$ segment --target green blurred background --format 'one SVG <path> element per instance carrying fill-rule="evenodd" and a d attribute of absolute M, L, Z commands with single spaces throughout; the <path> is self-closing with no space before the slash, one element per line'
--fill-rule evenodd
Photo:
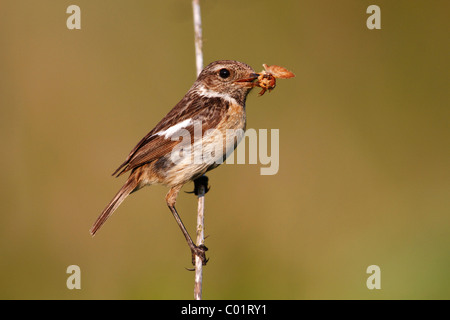
<path fill-rule="evenodd" d="M 296 73 L 296 79 L 279 80 L 276 90 L 261 97 L 252 91 L 247 101 L 248 129 L 280 129 L 280 169 L 276 176 L 261 176 L 260 165 L 224 165 L 208 174 L 212 188 L 206 199 L 206 228 L 209 263 L 204 272 L 204 299 L 450 299 L 449 128 L 450 30 L 449 1 L 372 1 L 356 0 L 334 1 L 202 1 L 202 7 L 205 64 L 222 58 L 243 61 L 260 71 L 262 63 L 282 65 Z M 191 2 L 182 0 L 158 1 L 26 1 L 0 0 L 0 116 L 2 147 L 0 238 L 0 299 L 192 299 L 194 274 L 184 269 L 190 266 L 190 252 L 163 199 L 168 189 L 158 186 L 144 189 L 128 198 L 93 239 L 87 230 L 126 179 L 110 177 L 135 144 L 179 101 L 195 80 L 194 41 Z M 196 218 L 196 197 L 182 192 L 176 205 L 188 229 L 194 234 Z M 81 7 L 81 30 L 66 29 L 66 8 L 73 3 Z M 81 290 L 66 289 L 66 268 L 73 263 L 81 267 Z M 366 268 L 373 263 L 381 268 L 381 290 L 366 289 Z M 380 5 L 382 30 L 368 30 L 366 8 L 372 4 Z M 190 192 L 192 183 L 183 189 Z"/>

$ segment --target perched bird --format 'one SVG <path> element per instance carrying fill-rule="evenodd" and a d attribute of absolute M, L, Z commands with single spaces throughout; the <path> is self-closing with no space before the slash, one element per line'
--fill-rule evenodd
<path fill-rule="evenodd" d="M 103 224 L 113 213 L 129 194 L 149 185 L 160 184 L 170 187 L 165 199 L 169 208 L 182 231 L 187 241 L 194 259 L 195 255 L 199 256 L 206 265 L 205 246 L 196 246 L 179 217 L 175 205 L 178 194 L 183 185 L 200 177 L 210 170 L 218 166 L 236 147 L 243 135 L 229 136 L 228 131 L 245 131 L 246 121 L 245 104 L 247 95 L 254 86 L 254 81 L 260 76 L 248 65 L 237 61 L 227 60 L 214 61 L 204 68 L 193 85 L 186 94 L 164 118 L 135 146 L 126 159 L 113 174 L 119 176 L 127 172 L 131 172 L 126 182 L 96 220 L 90 231 L 93 236 Z M 210 157 L 201 157 L 199 162 L 197 152 L 207 153 Z M 202 129 L 199 136 L 196 127 Z M 216 134 L 207 134 L 208 130 Z"/>

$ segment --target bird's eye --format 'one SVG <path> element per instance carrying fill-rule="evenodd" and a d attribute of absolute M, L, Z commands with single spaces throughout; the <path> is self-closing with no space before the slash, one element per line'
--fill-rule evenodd
<path fill-rule="evenodd" d="M 230 75 L 230 71 L 228 69 L 222 68 L 224 69 L 220 69 L 219 74 L 221 78 L 225 79 L 229 77 Z"/>

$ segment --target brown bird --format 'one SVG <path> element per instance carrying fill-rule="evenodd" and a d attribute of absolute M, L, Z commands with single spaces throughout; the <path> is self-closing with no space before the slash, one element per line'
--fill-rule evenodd
<path fill-rule="evenodd" d="M 248 65 L 237 61 L 227 60 L 221 60 L 209 64 L 199 75 L 193 85 L 182 99 L 133 149 L 125 160 L 113 174 L 118 176 L 130 171 L 127 181 L 99 216 L 90 231 L 93 236 L 103 224 L 113 213 L 129 194 L 149 185 L 160 184 L 171 187 L 165 198 L 169 208 L 182 231 L 190 248 L 194 260 L 197 254 L 206 265 L 205 246 L 196 246 L 179 217 L 175 205 L 178 194 L 183 185 L 200 177 L 208 171 L 217 167 L 236 147 L 242 138 L 246 123 L 245 103 L 247 95 L 254 86 L 253 82 L 259 75 Z"/>

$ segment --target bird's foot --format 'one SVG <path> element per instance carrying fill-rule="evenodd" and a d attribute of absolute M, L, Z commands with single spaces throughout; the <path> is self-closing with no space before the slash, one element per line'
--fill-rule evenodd
<path fill-rule="evenodd" d="M 204 175 L 194 180 L 194 190 L 190 192 L 185 192 L 188 193 L 193 193 L 198 196 L 201 193 L 206 194 L 210 189 L 210 187 L 208 185 L 208 180 L 209 180 L 207 176 Z M 204 192 L 200 192 L 201 188 L 203 188 Z"/>
<path fill-rule="evenodd" d="M 200 258 L 202 262 L 202 265 L 206 265 L 209 259 L 206 258 L 206 254 L 205 254 L 208 249 L 205 245 L 201 244 L 202 245 L 196 246 L 192 249 L 191 248 L 192 256 L 192 263 L 195 267 L 196 257 L 196 256 Z"/>

